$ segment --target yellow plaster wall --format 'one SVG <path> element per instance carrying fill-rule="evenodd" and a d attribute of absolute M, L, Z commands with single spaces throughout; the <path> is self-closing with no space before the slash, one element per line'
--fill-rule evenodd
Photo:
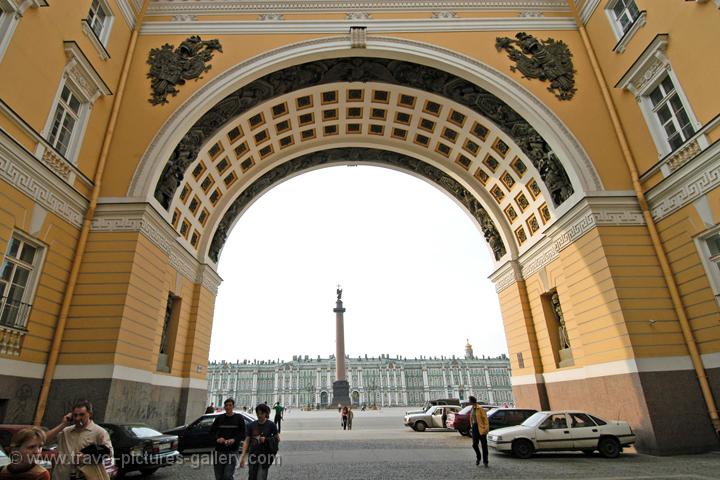
<path fill-rule="evenodd" d="M 694 239 L 699 234 L 703 233 L 707 228 L 692 205 L 688 205 L 658 223 L 659 232 L 666 249 L 671 266 L 701 353 L 704 354 L 720 352 L 720 310 L 716 301 Z M 717 189 L 710 195 L 710 199 L 715 199 L 713 206 L 714 220 L 717 225 L 720 215 L 719 194 Z"/>
<path fill-rule="evenodd" d="M 11 38 L 10 44 L 0 64 L 0 97 L 36 131 L 41 133 L 52 113 L 53 101 L 57 93 L 63 70 L 67 62 L 63 47 L 63 41 L 76 41 L 97 72 L 111 90 L 115 92 L 124 56 L 128 43 L 130 31 L 114 1 L 110 0 L 115 16 L 107 48 L 111 57 L 107 62 L 102 60 L 88 38 L 82 31 L 81 20 L 87 17 L 91 0 L 75 0 L 62 2 L 50 2 L 50 7 L 30 8 L 25 12 Z M 114 96 L 98 98 L 91 110 L 83 143 L 76 163 L 86 176 L 93 177 Z M 34 147 L 25 146 L 33 152 Z"/>
<path fill-rule="evenodd" d="M 720 29 L 718 25 L 718 9 L 714 3 L 680 2 L 672 0 L 636 0 L 639 9 L 648 11 L 645 26 L 640 28 L 623 53 L 614 53 L 613 49 L 617 41 L 603 7 L 608 1 L 602 1 L 586 26 L 628 137 L 632 152 L 636 159 L 640 172 L 645 171 L 658 161 L 658 154 L 649 132 L 646 122 L 632 93 L 614 87 L 652 41 L 657 34 L 669 33 L 669 42 L 666 54 L 697 119 L 703 125 L 720 113 L 720 99 L 709 79 L 720 78 L 720 56 L 712 54 L 713 48 L 708 46 L 717 45 L 720 40 Z"/>
<path fill-rule="evenodd" d="M 73 254 L 79 234 L 78 230 L 51 213 L 47 213 L 43 221 L 36 226 L 38 231 L 33 231 L 32 219 L 34 210 L 41 215 L 42 207 L 36 206 L 30 198 L 19 194 L 10 186 L 0 180 L 0 251 L 4 257 L 7 248 L 7 244 L 14 230 L 23 233 L 42 244 L 45 256 L 42 264 L 38 266 L 41 272 L 37 285 L 27 326 L 27 333 L 23 339 L 21 352 L 19 357 L 0 356 L 6 358 L 12 358 L 35 363 L 42 363 L 46 361 L 70 268 Z"/>
<path fill-rule="evenodd" d="M 533 320 L 527 300 L 527 296 L 524 292 L 525 288 L 521 281 L 511 285 L 499 293 L 499 300 L 507 344 L 509 352 L 511 366 L 514 376 L 527 375 L 543 372 L 542 365 L 537 346 L 537 342 L 532 337 Z M 525 368 L 520 368 L 517 353 L 522 353 Z"/>

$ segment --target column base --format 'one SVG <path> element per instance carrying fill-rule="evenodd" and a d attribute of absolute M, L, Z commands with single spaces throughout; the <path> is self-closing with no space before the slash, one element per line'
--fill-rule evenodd
<path fill-rule="evenodd" d="M 333 395 L 332 402 L 328 406 L 328 408 L 337 408 L 340 406 L 347 406 L 351 405 L 351 400 L 349 394 L 350 387 L 349 386 L 349 382 L 345 380 L 338 380 L 333 383 Z"/>

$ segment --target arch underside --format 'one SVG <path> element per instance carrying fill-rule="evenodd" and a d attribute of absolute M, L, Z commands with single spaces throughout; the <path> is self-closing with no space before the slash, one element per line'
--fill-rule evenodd
<path fill-rule="evenodd" d="M 163 207 L 168 210 L 177 189 L 205 143 L 229 121 L 266 101 L 296 90 L 314 86 L 340 82 L 374 82 L 405 86 L 435 94 L 463 105 L 491 121 L 515 142 L 537 170 L 541 180 L 547 188 L 554 206 L 558 207 L 574 193 L 574 188 L 565 169 L 546 140 L 520 115 L 503 101 L 484 89 L 466 80 L 435 68 L 410 62 L 380 58 L 350 57 L 321 60 L 297 65 L 273 72 L 246 85 L 226 97 L 201 117 L 188 131 L 175 148 L 167 162 L 155 188 L 154 196 Z"/>
<path fill-rule="evenodd" d="M 288 161 L 270 170 L 254 182 L 237 197 L 226 211 L 216 229 L 210 244 L 208 255 L 214 262 L 218 262 L 220 253 L 230 231 L 236 220 L 255 199 L 282 181 L 297 174 L 322 166 L 330 166 L 335 164 L 362 163 L 390 166 L 421 176 L 442 188 L 467 210 L 480 226 L 496 260 L 500 259 L 506 254 L 507 250 L 498 231 L 488 213 L 478 200 L 461 184 L 440 169 L 418 159 L 397 152 L 372 148 L 345 147 L 311 152 Z"/>

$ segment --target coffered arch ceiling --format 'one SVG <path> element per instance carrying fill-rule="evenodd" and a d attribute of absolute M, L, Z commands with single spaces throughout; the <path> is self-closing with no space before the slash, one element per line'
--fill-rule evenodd
<path fill-rule="evenodd" d="M 397 84 L 353 81 L 329 83 L 291 91 L 258 104 L 227 121 L 203 142 L 195 158 L 183 170 L 183 179 L 166 202 L 172 224 L 185 244 L 203 260 L 215 262 L 233 224 L 255 199 L 278 183 L 311 169 L 340 164 L 367 163 L 405 171 L 438 186 L 467 211 L 482 231 L 497 261 L 510 252 L 513 257 L 539 237 L 542 228 L 552 220 L 558 206 L 572 194 L 572 186 L 569 181 L 551 191 L 539 168 L 550 168 L 542 163 L 534 162 L 518 144 L 494 122 L 467 106 L 433 93 Z M 156 196 L 163 185 L 159 181 Z"/>

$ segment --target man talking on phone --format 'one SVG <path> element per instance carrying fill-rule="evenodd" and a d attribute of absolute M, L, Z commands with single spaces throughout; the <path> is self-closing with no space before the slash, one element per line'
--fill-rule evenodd
<path fill-rule="evenodd" d="M 47 432 L 47 443 L 57 439 L 58 457 L 57 463 L 53 469 L 52 480 L 71 480 L 76 479 L 97 480 L 109 480 L 109 476 L 104 466 L 103 460 L 113 458 L 113 450 L 109 434 L 106 430 L 92 421 L 93 409 L 92 404 L 86 400 L 75 402 L 71 413 L 64 416 L 61 423 Z M 92 450 L 92 454 L 87 453 Z"/>

